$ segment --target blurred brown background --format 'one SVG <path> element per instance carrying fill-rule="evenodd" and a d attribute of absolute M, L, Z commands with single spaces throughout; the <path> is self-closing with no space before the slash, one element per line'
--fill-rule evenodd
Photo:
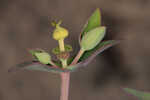
<path fill-rule="evenodd" d="M 57 42 L 52 39 L 51 34 L 52 36 L 49 19 L 56 18 L 63 19 L 63 26 L 69 29 L 70 33 L 69 37 L 65 42 L 73 45 L 74 51 L 74 55 L 79 49 L 78 40 L 78 36 L 83 26 L 87 19 L 96 8 L 100 8 L 102 12 L 103 25 L 107 26 L 107 35 L 104 39 L 110 39 L 123 40 L 120 44 L 104 52 L 100 55 L 86 68 L 72 74 L 71 78 L 70 95 L 69 100 L 136 100 L 136 98 L 128 95 L 121 89 L 124 87 L 136 88 L 136 89 L 148 91 L 150 90 L 150 78 L 149 80 L 150 72 L 150 45 L 149 47 L 150 39 L 150 0 L 0 0 L 0 69 L 0 100 L 59 100 L 59 96 L 60 80 L 59 75 L 51 73 L 31 71 L 22 71 L 14 73 L 8 73 L 7 70 L 13 66 L 21 62 L 30 60 L 32 59 L 27 50 L 29 48 L 41 48 L 49 51 L 57 45 Z"/>

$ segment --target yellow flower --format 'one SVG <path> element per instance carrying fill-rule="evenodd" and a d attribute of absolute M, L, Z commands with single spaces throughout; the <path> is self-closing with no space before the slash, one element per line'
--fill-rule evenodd
<path fill-rule="evenodd" d="M 66 38 L 68 35 L 68 30 L 60 26 L 60 23 L 58 23 L 57 25 L 56 23 L 56 28 L 53 33 L 53 38 L 56 40 L 58 40 Z"/>
<path fill-rule="evenodd" d="M 61 22 L 62 21 L 58 22 L 59 23 L 55 25 L 56 27 L 56 28 L 53 33 L 53 38 L 56 40 L 58 40 L 59 46 L 60 51 L 64 52 L 65 51 L 64 44 L 64 40 L 68 35 L 69 34 L 68 30 L 60 26 Z"/>

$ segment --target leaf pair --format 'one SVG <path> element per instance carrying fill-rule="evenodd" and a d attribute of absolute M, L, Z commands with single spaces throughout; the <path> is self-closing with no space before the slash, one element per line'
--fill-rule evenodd
<path fill-rule="evenodd" d="M 35 50 L 29 50 L 29 51 L 35 59 L 42 63 L 43 64 L 51 64 L 51 57 L 48 53 L 43 50 L 37 50 L 39 49 Z"/>
<path fill-rule="evenodd" d="M 83 49 L 85 51 L 93 49 L 99 42 L 100 44 L 100 42 L 103 38 L 105 34 L 106 28 L 101 26 L 101 14 L 99 9 L 97 8 L 92 15 L 88 20 L 84 26 L 83 31 L 80 33 L 79 38 L 79 42 L 82 50 Z"/>
<path fill-rule="evenodd" d="M 9 69 L 9 72 L 14 72 L 20 70 L 25 70 L 23 69 L 30 70 L 34 70 L 38 71 L 51 72 L 55 73 L 68 72 L 73 72 L 80 68 L 84 67 L 90 63 L 96 56 L 105 50 L 113 46 L 114 45 L 115 45 L 120 42 L 112 40 L 111 40 L 109 41 L 105 41 L 98 45 L 96 49 L 95 47 L 95 50 L 88 51 L 88 52 L 83 55 L 80 59 L 79 63 L 76 63 L 78 64 L 68 66 L 67 69 L 63 69 L 57 66 L 55 66 L 48 64 L 46 65 L 36 61 L 32 61 L 24 62 L 13 67 Z M 58 65 L 58 63 L 54 63 L 57 65 Z"/>
<path fill-rule="evenodd" d="M 93 29 L 97 27 L 101 26 L 101 14 L 99 8 L 97 8 L 88 20 L 84 26 L 84 27 L 79 37 L 79 42 L 80 42 L 84 34 Z"/>
<path fill-rule="evenodd" d="M 119 43 L 119 41 L 114 40 L 110 40 L 102 42 L 101 41 L 103 38 L 105 34 L 106 30 L 107 29 L 103 26 L 101 26 L 102 21 L 101 20 L 101 14 L 99 9 L 97 8 L 93 14 L 92 15 L 87 22 L 84 27 L 83 32 L 82 31 L 79 37 L 79 41 L 81 45 L 82 40 L 87 33 L 93 31 L 94 33 L 95 29 L 99 28 L 98 29 L 95 33 L 92 34 L 95 34 L 96 32 L 100 32 L 99 40 L 98 44 L 95 45 L 94 48 L 84 52 L 84 53 L 81 57 L 79 61 L 83 61 L 84 60 L 93 54 L 93 55 L 97 54 L 93 52 L 99 51 L 101 54 L 101 50 L 103 51 L 105 50 L 110 47 L 114 46 L 114 45 Z M 89 42 L 91 41 L 87 42 L 87 44 L 91 43 Z M 103 48 L 104 50 L 102 50 Z"/>

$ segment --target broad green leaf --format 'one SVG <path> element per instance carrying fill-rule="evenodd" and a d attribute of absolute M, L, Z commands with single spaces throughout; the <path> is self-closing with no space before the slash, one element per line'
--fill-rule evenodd
<path fill-rule="evenodd" d="M 103 39 L 106 32 L 106 27 L 97 27 L 93 29 L 86 33 L 83 37 L 80 44 L 82 50 L 85 51 L 90 50 L 97 46 L 101 41 Z"/>
<path fill-rule="evenodd" d="M 100 43 L 93 49 L 85 52 L 81 57 L 79 61 L 83 61 L 84 60 L 93 54 L 95 51 L 100 50 L 100 53 L 109 48 L 109 47 L 113 47 L 111 46 L 115 45 L 119 43 L 119 41 L 111 40 L 107 40 L 109 41 L 104 41 Z"/>
<path fill-rule="evenodd" d="M 134 95 L 135 96 L 141 100 L 150 100 L 150 93 L 146 92 L 139 91 L 134 89 L 126 88 L 123 89 L 130 94 Z"/>
<path fill-rule="evenodd" d="M 74 65 L 70 65 L 69 67 L 66 68 L 72 71 L 76 71 L 75 70 L 81 67 L 86 67 L 97 55 L 101 53 L 105 50 L 119 43 L 119 41 L 111 40 L 103 42 L 97 46 L 94 50 L 89 51 L 84 54 L 83 55 L 80 59 L 78 63 Z"/>
<path fill-rule="evenodd" d="M 83 30 L 80 35 L 79 40 L 80 41 L 83 35 L 89 31 L 95 28 L 100 26 L 101 24 L 101 16 L 99 8 L 98 7 L 90 17 L 84 27 Z"/>
<path fill-rule="evenodd" d="M 39 61 L 43 64 L 50 64 L 51 62 L 51 57 L 48 53 L 44 52 L 40 53 L 36 53 L 35 55 Z"/>
<path fill-rule="evenodd" d="M 43 64 L 50 64 L 51 62 L 51 57 L 48 53 L 43 50 L 39 49 L 40 50 L 36 49 L 34 50 L 29 50 L 29 51 L 32 55 L 32 56 L 36 58 L 36 60 L 37 60 Z"/>

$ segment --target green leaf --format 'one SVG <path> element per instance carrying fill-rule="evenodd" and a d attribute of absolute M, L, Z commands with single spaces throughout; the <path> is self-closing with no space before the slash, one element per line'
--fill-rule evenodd
<path fill-rule="evenodd" d="M 99 8 L 98 7 L 90 17 L 85 25 L 83 30 L 80 35 L 79 40 L 80 41 L 83 35 L 89 31 L 95 28 L 100 26 L 101 24 L 101 16 Z"/>
<path fill-rule="evenodd" d="M 51 57 L 48 53 L 44 52 L 40 53 L 36 53 L 35 55 L 39 61 L 43 64 L 50 64 L 51 62 Z"/>
<path fill-rule="evenodd" d="M 29 52 L 33 57 L 36 61 L 37 59 L 37 58 L 35 54 L 38 53 L 40 53 L 44 50 L 38 49 L 34 49 L 36 50 L 31 49 L 30 51 L 29 49 Z"/>
<path fill-rule="evenodd" d="M 139 91 L 134 89 L 126 88 L 124 88 L 124 92 L 125 91 L 135 96 L 141 100 L 150 100 L 150 93 L 146 92 Z"/>
<path fill-rule="evenodd" d="M 93 49 L 95 47 L 97 46 L 95 45 L 98 45 L 104 37 L 106 32 L 106 27 L 97 27 L 93 29 L 86 33 L 83 37 L 80 44 L 82 50 L 85 51 Z"/>
<path fill-rule="evenodd" d="M 119 42 L 120 41 L 111 40 L 107 40 L 109 41 L 104 41 L 98 44 L 94 49 L 87 51 L 83 54 L 79 60 L 79 61 L 83 61 L 84 60 L 90 56 L 96 51 L 99 49 L 100 51 L 101 49 L 101 52 L 107 49 L 108 48 L 113 46 L 114 45 L 118 44 Z"/>
<path fill-rule="evenodd" d="M 32 56 L 36 58 L 36 60 L 37 60 L 43 64 L 50 64 L 51 62 L 51 57 L 48 53 L 43 50 L 39 49 L 40 50 L 36 49 L 34 50 L 29 50 L 29 51 L 32 55 Z"/>

